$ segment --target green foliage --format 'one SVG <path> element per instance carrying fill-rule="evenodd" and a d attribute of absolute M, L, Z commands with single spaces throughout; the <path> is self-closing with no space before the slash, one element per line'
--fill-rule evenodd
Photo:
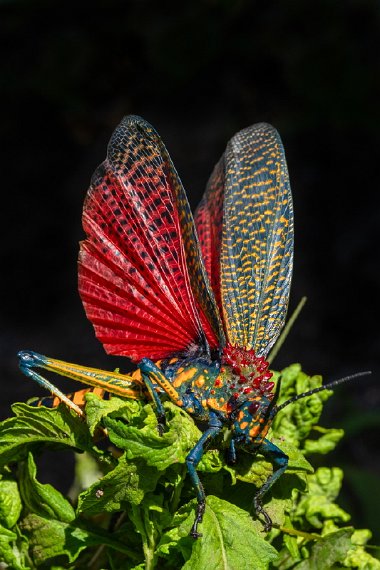
<path fill-rule="evenodd" d="M 204 455 L 199 465 L 199 472 L 207 494 L 207 506 L 200 529 L 204 536 L 197 541 L 189 537 L 196 505 L 193 488 L 186 473 L 185 457 L 202 434 L 191 417 L 170 402 L 166 402 L 167 428 L 162 438 L 158 433 L 156 417 L 151 405 L 115 398 L 105 402 L 89 393 L 86 409 L 87 424 L 61 405 L 58 409 L 34 408 L 24 404 L 14 404 L 14 416 L 0 424 L 0 561 L 14 570 L 78 568 L 127 569 L 173 569 L 200 570 L 204 568 L 239 570 L 293 569 L 304 570 L 338 568 L 380 569 L 380 563 L 365 547 L 371 532 L 347 527 L 350 516 L 336 504 L 343 474 L 338 468 L 319 468 L 315 473 L 305 455 L 331 451 L 342 436 L 341 430 L 330 430 L 317 426 L 323 405 L 332 392 L 321 392 L 284 408 L 275 419 L 269 438 L 289 455 L 289 468 L 265 498 L 265 507 L 276 525 L 270 533 L 264 533 L 262 522 L 251 513 L 253 495 L 271 473 L 272 465 L 259 455 L 255 457 L 243 451 L 239 453 L 237 466 L 232 468 L 225 463 L 224 454 L 229 439 L 228 429 Z M 77 452 L 77 469 L 69 500 L 50 485 L 39 483 L 35 458 L 47 448 L 52 449 L 71 448 Z M 282 372 L 283 383 L 280 402 L 321 384 L 321 377 L 309 377 L 302 372 L 299 365 L 293 365 Z M 108 451 L 103 451 L 101 443 L 106 428 L 110 443 Z"/>

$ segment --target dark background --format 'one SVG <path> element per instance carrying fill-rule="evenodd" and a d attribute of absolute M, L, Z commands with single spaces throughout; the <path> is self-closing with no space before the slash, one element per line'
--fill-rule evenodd
<path fill-rule="evenodd" d="M 278 368 L 298 360 L 308 373 L 322 373 L 327 381 L 362 370 L 372 369 L 373 375 L 340 388 L 325 409 L 322 425 L 346 428 L 347 436 L 332 455 L 322 459 L 325 464 L 343 466 L 346 474 L 342 500 L 358 526 L 371 526 L 379 539 L 378 516 L 380 505 L 378 483 L 380 472 L 379 434 L 380 398 L 377 357 L 380 348 L 378 326 L 379 257 L 378 250 L 379 218 L 380 6 L 377 1 L 260 2 L 249 0 L 212 0 L 201 2 L 130 1 L 53 2 L 43 1 L 0 3 L 1 167 L 2 290 L 1 365 L 1 418 L 8 416 L 10 403 L 42 393 L 17 370 L 16 354 L 19 349 L 28 349 L 75 362 L 111 369 L 127 362 L 106 356 L 86 319 L 77 291 L 76 260 L 81 231 L 81 208 L 91 174 L 104 157 L 109 136 L 124 114 L 140 114 L 156 127 L 171 154 L 194 208 L 199 200 L 212 169 L 232 134 L 257 121 L 269 121 L 279 130 L 286 150 L 296 214 L 296 249 L 291 308 L 306 294 L 309 301 L 275 363 Z"/>

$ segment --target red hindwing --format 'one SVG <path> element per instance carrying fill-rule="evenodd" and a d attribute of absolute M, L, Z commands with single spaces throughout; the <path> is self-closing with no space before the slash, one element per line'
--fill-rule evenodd
<path fill-rule="evenodd" d="M 220 291 L 220 254 L 223 218 L 224 180 L 224 154 L 215 167 L 207 185 L 206 191 L 201 201 L 196 210 L 194 219 L 204 262 L 205 267 L 221 314 L 222 314 Z"/>
<path fill-rule="evenodd" d="M 201 258 L 189 206 L 181 183 L 163 143 L 152 127 L 140 118 L 131 116 L 125 118 L 115 131 L 109 144 L 107 158 L 95 172 L 84 204 L 83 226 L 88 238 L 81 243 L 79 259 L 79 291 L 88 317 L 94 326 L 96 334 L 108 353 L 127 356 L 135 360 L 145 357 L 159 359 L 197 347 L 206 349 L 206 341 L 211 348 L 219 346 L 223 340 L 218 312 Z"/>

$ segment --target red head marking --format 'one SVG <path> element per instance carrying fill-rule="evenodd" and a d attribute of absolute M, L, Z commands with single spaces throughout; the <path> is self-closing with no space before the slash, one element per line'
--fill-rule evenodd
<path fill-rule="evenodd" d="M 238 377 L 237 384 L 248 384 L 248 387 L 262 394 L 267 394 L 273 389 L 273 384 L 267 381 L 272 377 L 272 373 L 268 369 L 268 363 L 263 356 L 258 357 L 253 349 L 249 349 L 232 345 L 228 342 L 223 350 L 222 363 L 230 366 L 234 375 Z M 244 394 L 248 393 L 247 388 L 243 390 Z M 230 387 L 235 389 L 235 384 L 231 384 Z"/>

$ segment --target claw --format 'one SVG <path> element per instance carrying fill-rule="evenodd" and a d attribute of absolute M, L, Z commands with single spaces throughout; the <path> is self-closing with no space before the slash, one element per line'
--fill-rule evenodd
<path fill-rule="evenodd" d="M 254 508 L 256 515 L 260 514 L 264 517 L 265 521 L 264 526 L 264 530 L 265 532 L 269 532 L 272 528 L 273 524 L 272 520 L 268 514 L 265 510 L 262 505 L 261 498 L 259 497 L 255 497 L 254 500 Z"/>
<path fill-rule="evenodd" d="M 195 539 L 201 538 L 203 536 L 201 532 L 200 534 L 197 529 L 199 524 L 202 522 L 206 504 L 205 505 L 205 501 L 203 501 L 198 503 L 196 517 L 190 532 L 190 536 Z"/>
<path fill-rule="evenodd" d="M 167 424 L 165 415 L 164 414 L 160 414 L 157 418 L 157 429 L 160 436 L 164 436 L 163 435 L 165 431 L 165 428 Z"/>

